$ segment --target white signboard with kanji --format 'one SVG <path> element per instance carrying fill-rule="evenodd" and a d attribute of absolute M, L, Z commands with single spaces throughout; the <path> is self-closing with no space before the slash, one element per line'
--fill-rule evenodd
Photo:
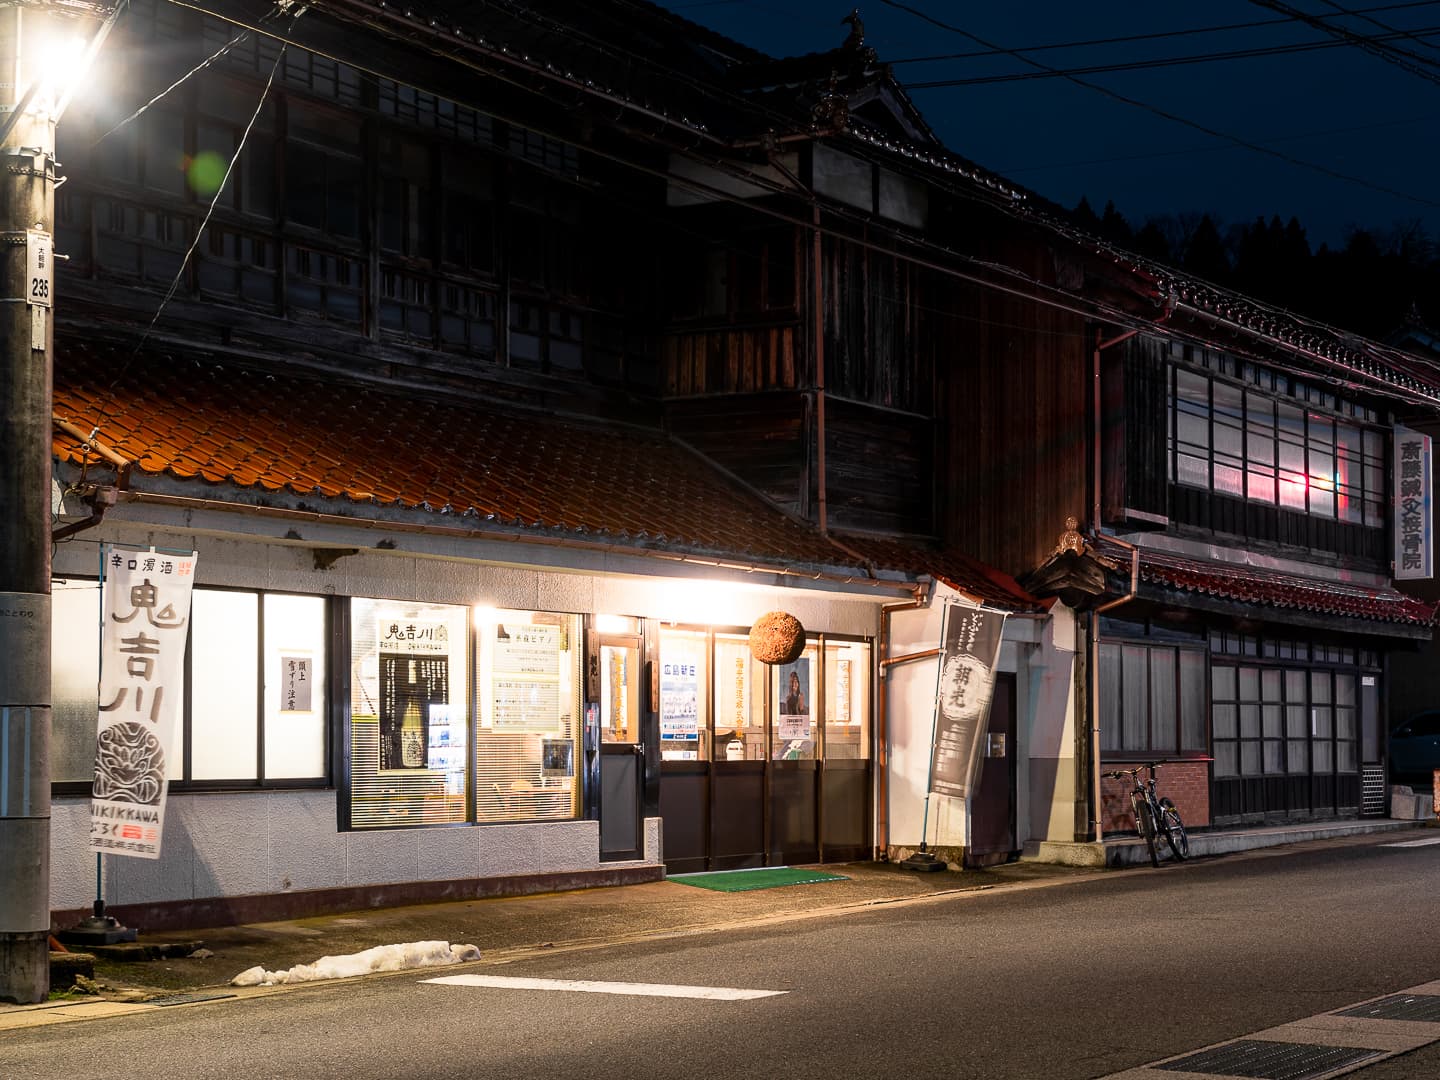
<path fill-rule="evenodd" d="M 190 602 L 197 556 L 108 549 L 103 588 L 98 732 L 91 806 L 90 848 L 106 853 L 154 859 L 160 855 L 167 787 L 181 702 L 183 662 L 189 628 Z"/>

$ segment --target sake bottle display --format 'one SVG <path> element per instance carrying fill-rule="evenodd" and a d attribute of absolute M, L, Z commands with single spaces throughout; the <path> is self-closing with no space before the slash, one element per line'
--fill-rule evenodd
<path fill-rule="evenodd" d="M 400 727 L 401 766 L 405 768 L 422 768 L 425 763 L 425 737 L 419 704 L 412 699 L 405 707 Z"/>

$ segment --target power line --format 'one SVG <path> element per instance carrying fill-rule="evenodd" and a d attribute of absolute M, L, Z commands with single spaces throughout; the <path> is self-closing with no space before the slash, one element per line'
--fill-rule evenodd
<path fill-rule="evenodd" d="M 906 82 L 906 89 L 922 89 L 1002 83 L 1124 71 L 1143 70 L 1212 62 L 1260 58 L 1308 52 L 1343 47 L 1351 43 L 1341 40 L 1336 40 L 1242 49 L 1131 61 L 1125 61 L 1080 67 L 941 80 Z M 1421 34 L 1440 34 L 1440 27 L 1431 26 L 1410 33 L 1397 31 L 1369 39 L 1378 42 Z M 1027 51 L 1016 49 L 1014 53 Z"/>
<path fill-rule="evenodd" d="M 1186 37 L 1289 24 L 1296 20 L 1286 17 L 1187 29 L 1066 42 L 1060 42 L 1015 48 L 1014 52 L 1031 53 L 1052 50 L 1064 50 L 1114 44 L 1122 44 L 1179 37 Z M 892 65 L 961 59 L 983 58 L 1006 54 L 1006 50 L 989 49 L 978 51 L 908 58 L 886 61 Z M 1407 3 L 1390 4 L 1343 12 L 1347 15 L 1435 6 L 1440 0 L 1412 0 Z M 1320 18 L 1331 18 L 1336 16 L 1316 16 Z"/>
<path fill-rule="evenodd" d="M 1104 95 L 1112 99 L 1233 144 L 1276 159 L 1363 187 L 1425 206 L 1440 208 L 1440 202 L 1390 188 L 1299 158 L 1218 130 L 1073 75 L 1061 74 L 1069 81 L 1084 88 Z M 961 35 L 985 47 L 1009 54 L 1031 66 L 1056 73 L 1057 69 L 985 40 L 970 32 L 936 18 L 896 0 L 880 0 L 883 4 L 904 11 L 937 27 Z"/>
<path fill-rule="evenodd" d="M 1375 43 L 1373 39 L 1338 26 L 1331 26 L 1322 19 L 1275 0 L 1249 0 L 1252 4 L 1292 16 L 1315 29 L 1340 39 L 1380 59 L 1427 81 L 1440 85 L 1440 65 L 1433 60 L 1392 45 Z"/>
<path fill-rule="evenodd" d="M 1385 23 L 1369 17 L 1369 13 L 1380 9 L 1348 9 L 1330 0 L 1321 0 L 1339 14 L 1357 17 L 1382 30 L 1398 33 L 1415 41 L 1419 44 L 1431 49 L 1440 49 L 1440 47 L 1418 36 L 1413 32 L 1399 31 Z M 1322 18 L 1326 16 L 1316 16 Z"/>

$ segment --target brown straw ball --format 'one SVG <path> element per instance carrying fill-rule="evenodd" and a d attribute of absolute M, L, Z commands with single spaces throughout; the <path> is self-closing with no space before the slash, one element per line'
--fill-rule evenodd
<path fill-rule="evenodd" d="M 775 611 L 761 616 L 753 625 L 749 634 L 749 645 L 753 658 L 767 664 L 781 664 L 793 662 L 801 656 L 805 647 L 805 634 L 803 626 L 797 618 L 785 612 Z"/>

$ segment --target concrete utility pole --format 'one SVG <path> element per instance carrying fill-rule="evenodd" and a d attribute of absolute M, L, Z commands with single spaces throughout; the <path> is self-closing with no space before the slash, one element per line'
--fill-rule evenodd
<path fill-rule="evenodd" d="M 0 124 L 7 133 L 0 145 L 0 242 L 4 246 L 0 285 L 0 548 L 0 999 L 21 1003 L 44 1001 L 49 991 L 49 889 L 51 670 L 50 524 L 52 371 L 50 306 L 53 293 L 54 120 L 35 105 L 42 95 L 27 37 L 48 32 L 60 21 L 41 7 L 15 4 L 0 7 Z"/>
<path fill-rule="evenodd" d="M 43 1002 L 49 991 L 50 761 L 51 695 L 51 474 L 55 128 L 73 87 L 98 49 L 113 20 L 112 10 L 80 1 L 0 0 L 0 1000 L 21 1003 Z"/>

